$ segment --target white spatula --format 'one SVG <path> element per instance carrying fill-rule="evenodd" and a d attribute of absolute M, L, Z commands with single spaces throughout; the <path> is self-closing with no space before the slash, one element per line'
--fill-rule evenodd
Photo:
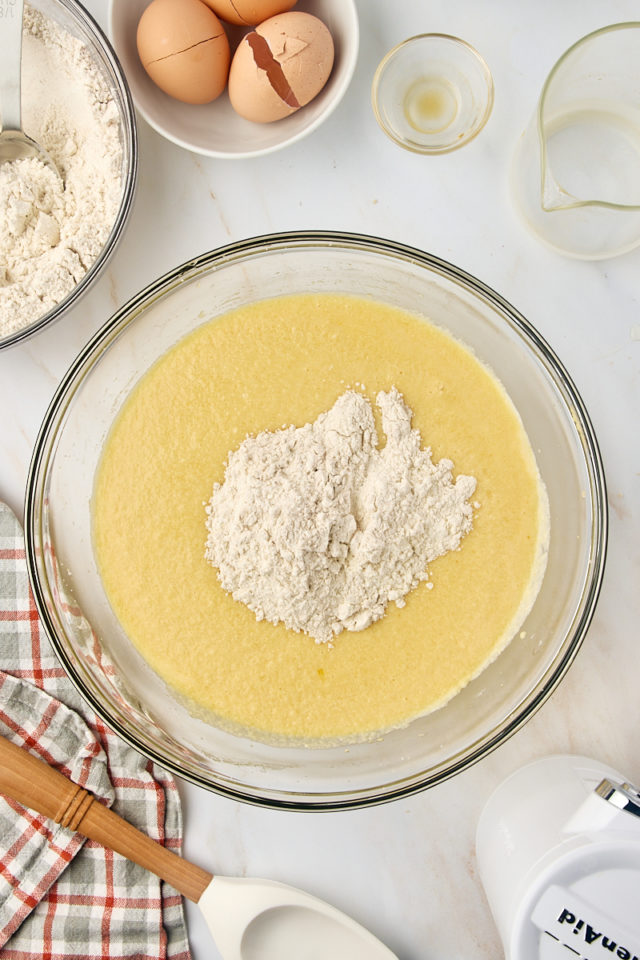
<path fill-rule="evenodd" d="M 0 792 L 43 815 L 115 851 L 164 879 L 187 898 L 198 904 L 224 960 L 383 960 L 397 960 L 396 956 L 369 932 L 335 908 L 303 891 L 269 880 L 215 876 L 171 852 L 95 800 L 94 796 L 25 750 L 0 737 Z"/>

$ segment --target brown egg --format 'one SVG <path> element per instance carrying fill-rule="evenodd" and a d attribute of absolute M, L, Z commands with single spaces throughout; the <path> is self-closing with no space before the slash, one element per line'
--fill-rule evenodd
<path fill-rule="evenodd" d="M 220 18 L 230 23 L 243 26 L 250 25 L 256 25 L 271 17 L 291 9 L 298 0 L 203 0 Z"/>
<path fill-rule="evenodd" d="M 286 117 L 312 100 L 324 86 L 331 72 L 334 56 L 333 40 L 327 27 L 317 18 L 304 12 L 288 12 L 274 17 L 260 24 L 240 42 L 232 61 L 229 77 L 229 94 L 232 106 L 238 114 L 255 122 L 271 122 Z"/>
<path fill-rule="evenodd" d="M 137 44 L 140 59 L 146 71 L 155 84 L 172 97 L 185 102 L 195 104 L 209 103 L 221 94 L 226 85 L 230 59 L 230 48 L 224 28 L 213 11 L 200 0 L 154 0 L 143 12 L 138 25 Z"/>

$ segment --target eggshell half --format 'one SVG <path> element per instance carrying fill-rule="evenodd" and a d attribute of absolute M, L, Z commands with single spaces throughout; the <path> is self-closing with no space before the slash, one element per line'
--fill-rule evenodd
<path fill-rule="evenodd" d="M 137 44 L 139 56 L 144 68 L 154 83 L 169 95 L 184 102 L 195 104 L 208 103 L 220 95 L 226 86 L 230 59 L 230 47 L 224 28 L 215 14 L 200 0 L 154 0 L 143 12 L 137 28 Z"/>
<path fill-rule="evenodd" d="M 298 0 L 203 0 L 220 18 L 230 23 L 243 26 L 250 25 L 256 25 L 271 17 L 290 10 Z"/>
<path fill-rule="evenodd" d="M 238 47 L 231 64 L 228 87 L 231 104 L 238 114 L 255 122 L 271 122 L 286 117 L 312 100 L 324 86 L 330 75 L 334 58 L 334 47 L 331 35 L 325 24 L 313 15 L 294 11 L 273 17 L 257 26 L 255 30 L 245 36 Z"/>

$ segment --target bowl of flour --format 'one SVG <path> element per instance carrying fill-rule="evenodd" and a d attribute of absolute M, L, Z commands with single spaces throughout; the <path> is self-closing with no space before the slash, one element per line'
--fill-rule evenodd
<path fill-rule="evenodd" d="M 22 65 L 22 118 L 25 132 L 43 146 L 59 170 L 60 178 L 38 159 L 18 159 L 0 166 L 0 348 L 7 347 L 35 333 L 61 316 L 86 291 L 114 251 L 131 210 L 137 174 L 137 141 L 134 110 L 128 88 L 118 61 L 100 28 L 75 0 L 37 0 L 24 6 Z"/>

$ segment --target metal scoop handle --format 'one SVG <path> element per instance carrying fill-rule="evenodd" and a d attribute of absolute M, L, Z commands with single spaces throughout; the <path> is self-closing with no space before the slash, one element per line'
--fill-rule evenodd
<path fill-rule="evenodd" d="M 2 67 L 0 74 L 0 97 L 1 131 L 21 131 L 21 79 L 23 0 L 0 0 L 0 63 Z"/>

